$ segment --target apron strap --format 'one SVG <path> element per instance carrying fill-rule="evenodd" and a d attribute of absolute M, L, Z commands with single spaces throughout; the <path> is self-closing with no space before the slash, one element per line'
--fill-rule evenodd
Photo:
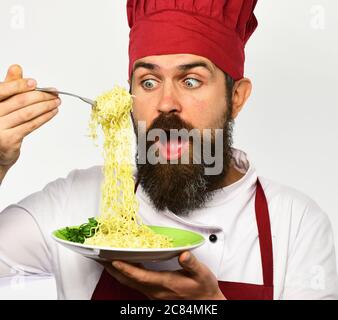
<path fill-rule="evenodd" d="M 263 280 L 265 286 L 273 286 L 273 255 L 272 240 L 269 213 L 267 202 L 264 191 L 259 180 L 257 179 L 256 189 L 255 208 L 256 218 L 258 230 L 259 239 L 261 255 L 262 264 Z"/>

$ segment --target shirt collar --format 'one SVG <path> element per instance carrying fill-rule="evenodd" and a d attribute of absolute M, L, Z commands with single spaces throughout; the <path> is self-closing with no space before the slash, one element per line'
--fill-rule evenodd
<path fill-rule="evenodd" d="M 232 151 L 233 156 L 232 159 L 232 163 L 235 168 L 244 175 L 241 179 L 232 184 L 217 190 L 211 200 L 207 203 L 206 203 L 205 207 L 211 207 L 220 205 L 232 200 L 240 193 L 244 192 L 251 188 L 255 186 L 257 179 L 257 173 L 253 165 L 249 161 L 246 153 L 238 149 L 233 148 Z"/>

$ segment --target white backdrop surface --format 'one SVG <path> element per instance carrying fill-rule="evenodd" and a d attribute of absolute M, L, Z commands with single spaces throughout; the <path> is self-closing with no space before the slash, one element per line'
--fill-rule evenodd
<path fill-rule="evenodd" d="M 338 127 L 336 123 L 338 118 L 338 44 L 336 40 L 338 31 L 338 2 L 333 0 L 259 0 L 256 12 L 259 22 L 259 27 L 247 46 L 246 76 L 254 82 L 252 96 L 235 123 L 235 146 L 247 152 L 260 174 L 300 190 L 314 199 L 328 214 L 332 223 L 338 249 L 338 219 L 336 198 L 338 194 Z M 128 29 L 125 6 L 125 0 L 57 0 L 0 0 L 0 77 L 3 78 L 9 65 L 15 63 L 22 64 L 26 77 L 34 77 L 40 86 L 52 86 L 92 98 L 116 84 L 127 86 L 128 48 Z M 75 99 L 64 97 L 60 111 L 55 119 L 29 136 L 24 142 L 20 159 L 7 175 L 0 190 L 0 211 L 10 204 L 41 188 L 48 182 L 66 174 L 74 168 L 83 168 L 102 163 L 101 154 L 86 135 L 90 108 Z M 55 286 L 52 279 L 15 282 L 3 278 L 0 282 L 0 299 L 22 299 L 55 298 Z"/>

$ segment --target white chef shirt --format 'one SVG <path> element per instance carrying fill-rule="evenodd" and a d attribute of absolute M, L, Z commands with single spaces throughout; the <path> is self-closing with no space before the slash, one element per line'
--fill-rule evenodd
<path fill-rule="evenodd" d="M 59 299 L 90 299 L 103 269 L 101 265 L 55 243 L 51 236 L 52 231 L 62 227 L 82 224 L 90 217 L 98 215 L 102 178 L 102 166 L 95 166 L 88 169 L 71 171 L 66 178 L 60 178 L 46 185 L 43 189 L 4 209 L 0 214 L 0 277 L 12 275 L 14 270 L 27 276 L 47 276 L 54 275 L 57 283 L 57 294 Z M 257 174 L 244 152 L 233 148 L 233 166 L 245 175 L 238 181 L 217 191 L 212 199 L 201 209 L 195 210 L 187 217 L 179 217 L 167 210 L 159 212 L 154 209 L 150 200 L 139 184 L 136 195 L 139 201 L 139 214 L 145 224 L 183 228 L 202 233 L 207 240 L 205 244 L 193 251 L 196 257 L 210 268 L 219 281 L 224 281 L 263 284 L 261 258 L 254 205 Z M 330 222 L 327 216 L 314 201 L 296 190 L 281 185 L 259 176 L 268 202 L 272 234 L 274 266 L 274 299 L 338 299 L 338 284 L 333 234 Z M 146 268 L 157 270 L 175 270 L 180 268 L 176 258 L 168 261 L 144 264 Z M 209 242 L 209 234 L 216 234 L 217 242 Z"/>

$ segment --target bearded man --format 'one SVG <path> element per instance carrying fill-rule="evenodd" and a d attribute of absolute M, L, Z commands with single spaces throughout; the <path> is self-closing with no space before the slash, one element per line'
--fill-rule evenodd
<path fill-rule="evenodd" d="M 138 264 L 115 261 L 103 266 L 54 244 L 50 238 L 50 232 L 67 221 L 67 225 L 78 225 L 98 211 L 102 178 L 102 167 L 98 166 L 84 170 L 74 170 L 68 176 L 49 183 L 45 188 L 6 208 L 0 215 L 0 275 L 8 274 L 16 265 L 26 274 L 55 274 L 59 299 L 320 299 L 337 299 L 338 291 L 334 244 L 331 226 L 327 217 L 315 202 L 300 192 L 259 176 L 245 152 L 232 147 L 232 130 L 234 121 L 249 97 L 252 89 L 251 81 L 244 77 L 244 47 L 258 25 L 254 10 L 257 0 L 177 0 L 127 0 L 127 9 L 130 32 L 129 59 L 129 76 L 130 92 L 134 95 L 132 116 L 137 142 L 135 180 L 140 216 L 145 224 L 183 228 L 201 233 L 208 241 L 192 252 L 185 251 L 178 257 L 167 261 Z M 18 159 L 22 138 L 54 117 L 60 102 L 55 96 L 35 91 L 36 83 L 33 79 L 22 79 L 22 67 L 12 66 L 0 88 L 0 180 Z"/>

